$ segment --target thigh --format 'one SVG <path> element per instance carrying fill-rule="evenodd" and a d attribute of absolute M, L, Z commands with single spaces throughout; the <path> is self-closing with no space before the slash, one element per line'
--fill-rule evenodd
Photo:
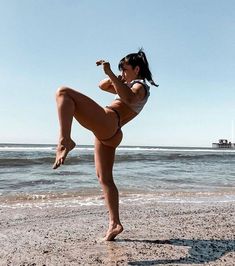
<path fill-rule="evenodd" d="M 106 179 L 112 180 L 112 173 L 115 156 L 115 148 L 104 145 L 103 143 L 96 138 L 95 141 L 95 163 L 97 175 L 99 178 Z"/>
<path fill-rule="evenodd" d="M 87 96 L 79 92 L 72 89 L 68 89 L 68 93 L 72 98 L 75 104 L 75 112 L 74 116 L 77 121 L 84 127 L 92 131 L 97 137 L 105 139 L 111 136 L 116 133 L 117 127 L 117 118 L 115 113 L 102 107 L 93 100 Z"/>

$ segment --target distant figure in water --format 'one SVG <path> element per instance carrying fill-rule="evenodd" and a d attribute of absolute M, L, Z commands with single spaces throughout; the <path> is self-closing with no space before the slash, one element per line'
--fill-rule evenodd
<path fill-rule="evenodd" d="M 67 87 L 62 87 L 57 90 L 56 97 L 60 127 L 60 133 L 55 162 L 52 169 L 55 169 L 64 164 L 67 154 L 74 148 L 76 144 L 71 138 L 71 129 L 73 117 L 84 127 L 93 132 L 95 137 L 95 144 L 94 153 L 96 173 L 102 188 L 105 200 L 109 213 L 109 226 L 104 239 L 108 241 L 112 240 L 123 231 L 123 227 L 120 221 L 119 214 L 119 198 L 118 191 L 113 179 L 113 167 L 116 149 L 121 142 L 123 136 L 121 128 L 139 114 L 146 103 L 150 94 L 150 87 L 147 85 L 146 80 L 153 86 L 157 86 L 153 80 L 145 53 L 141 50 L 137 53 L 132 53 L 122 58 L 118 65 L 121 75 L 116 76 L 111 69 L 110 63 L 104 60 L 100 60 L 96 62 L 96 66 L 102 66 L 104 73 L 109 77 L 99 82 L 99 88 L 107 92 L 115 94 L 115 98 L 108 107 L 102 107 L 93 100 L 80 92 Z"/>

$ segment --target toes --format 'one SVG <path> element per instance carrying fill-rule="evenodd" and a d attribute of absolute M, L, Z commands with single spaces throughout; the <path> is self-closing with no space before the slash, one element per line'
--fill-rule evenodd
<path fill-rule="evenodd" d="M 103 239 L 106 241 L 114 241 L 114 240 L 117 235 L 111 235 L 113 236 L 108 236 Z"/>
<path fill-rule="evenodd" d="M 57 169 L 59 166 L 56 161 L 53 166 L 53 169 Z"/>
<path fill-rule="evenodd" d="M 57 162 L 56 160 L 53 166 L 53 169 L 57 169 L 61 164 L 61 160 L 58 160 Z"/>
<path fill-rule="evenodd" d="M 104 239 L 106 241 L 114 241 L 117 235 L 118 235 L 123 231 L 123 227 L 121 226 L 117 226 L 116 228 L 109 230 L 108 230 Z"/>
<path fill-rule="evenodd" d="M 73 149 L 76 145 L 73 141 L 72 144 L 67 146 L 62 145 L 58 145 L 56 155 L 56 160 L 52 168 L 55 169 L 56 169 L 62 165 L 63 165 L 67 155 L 69 151 Z"/>

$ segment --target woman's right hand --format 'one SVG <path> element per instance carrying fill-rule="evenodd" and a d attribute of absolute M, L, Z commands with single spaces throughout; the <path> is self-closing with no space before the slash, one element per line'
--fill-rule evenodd
<path fill-rule="evenodd" d="M 112 71 L 110 65 L 110 63 L 104 60 L 100 60 L 96 62 L 96 64 L 97 66 L 102 65 L 103 67 L 103 69 L 106 75 L 109 75 Z"/>
<path fill-rule="evenodd" d="M 97 66 L 102 65 L 103 62 L 106 62 L 103 60 L 98 60 L 96 63 Z"/>

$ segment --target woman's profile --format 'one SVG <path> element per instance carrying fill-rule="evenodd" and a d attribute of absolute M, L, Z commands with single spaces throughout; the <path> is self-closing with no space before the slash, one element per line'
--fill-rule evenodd
<path fill-rule="evenodd" d="M 97 66 L 102 66 L 104 73 L 109 77 L 99 82 L 99 87 L 104 91 L 115 94 L 115 98 L 108 107 L 102 107 L 93 100 L 80 92 L 67 87 L 62 87 L 57 90 L 56 97 L 60 127 L 59 142 L 57 147 L 56 158 L 53 167 L 55 169 L 64 164 L 67 154 L 74 148 L 76 144 L 71 138 L 71 129 L 73 117 L 84 127 L 93 132 L 95 137 L 95 143 L 94 150 L 96 173 L 102 188 L 105 200 L 109 213 L 109 226 L 104 239 L 107 240 L 112 240 L 123 231 L 123 227 L 120 221 L 119 214 L 119 197 L 117 188 L 114 182 L 113 173 L 113 168 L 116 149 L 121 142 L 123 134 L 120 128 L 138 115 L 146 103 L 150 94 L 150 88 L 145 81 L 147 81 L 152 85 L 157 86 L 153 80 L 145 53 L 141 49 L 139 52 L 129 54 L 120 60 L 118 67 L 121 72 L 121 76 L 116 76 L 111 69 L 109 62 L 102 60 L 96 62 Z"/>

